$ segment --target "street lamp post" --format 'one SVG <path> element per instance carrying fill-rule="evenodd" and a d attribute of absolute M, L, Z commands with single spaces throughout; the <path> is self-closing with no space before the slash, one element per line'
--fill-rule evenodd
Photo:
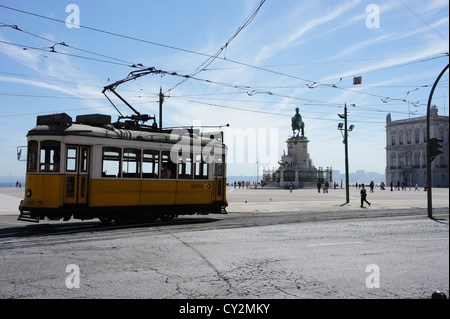
<path fill-rule="evenodd" d="M 339 117 L 344 119 L 344 124 L 340 123 L 338 125 L 338 130 L 340 130 L 343 135 L 344 140 L 342 141 L 345 145 L 345 169 L 346 199 L 346 203 L 347 205 L 350 201 L 349 192 L 349 173 L 348 152 L 348 131 L 352 131 L 355 125 L 351 125 L 348 129 L 347 126 L 347 107 L 345 103 L 344 110 L 344 114 L 338 114 Z"/>
<path fill-rule="evenodd" d="M 428 217 L 432 219 L 432 174 L 431 170 L 432 170 L 431 166 L 432 160 L 431 148 L 430 127 L 430 110 L 432 98 L 436 87 L 439 81 L 442 76 L 449 68 L 449 63 L 441 72 L 438 76 L 433 85 L 430 93 L 427 105 L 427 114 L 426 118 L 427 128 L 427 207 Z"/>

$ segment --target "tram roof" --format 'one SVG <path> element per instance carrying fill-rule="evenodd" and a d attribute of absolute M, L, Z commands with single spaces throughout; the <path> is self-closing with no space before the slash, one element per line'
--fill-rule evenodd
<path fill-rule="evenodd" d="M 168 129 L 156 129 L 149 126 L 132 126 L 127 123 L 119 122 L 111 123 L 109 115 L 95 114 L 77 116 L 77 120 L 73 123 L 71 117 L 64 113 L 47 115 L 37 117 L 37 126 L 32 129 L 28 132 L 27 136 L 40 135 L 48 135 L 79 136 L 103 138 L 155 142 L 174 143 L 178 143 L 182 137 L 189 137 L 189 139 L 201 139 L 201 144 L 205 145 L 209 143 L 213 140 L 218 143 L 222 143 L 222 132 L 201 132 L 197 129 L 178 128 Z"/>

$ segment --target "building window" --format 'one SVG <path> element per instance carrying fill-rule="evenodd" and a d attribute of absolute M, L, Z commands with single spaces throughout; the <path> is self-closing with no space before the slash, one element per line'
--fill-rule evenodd
<path fill-rule="evenodd" d="M 411 166 L 411 157 L 412 156 L 408 155 L 406 157 L 406 166 L 409 167 Z"/>
<path fill-rule="evenodd" d="M 420 156 L 419 154 L 415 154 L 414 159 L 414 165 L 417 169 L 418 168 L 420 167 Z"/>
<path fill-rule="evenodd" d="M 439 130 L 438 136 L 439 134 L 439 138 L 443 140 L 444 142 L 444 131 L 441 127 Z"/>
<path fill-rule="evenodd" d="M 440 163 L 440 167 L 443 168 L 447 168 L 446 161 L 445 163 L 445 158 L 443 154 L 442 153 L 439 157 Z"/>

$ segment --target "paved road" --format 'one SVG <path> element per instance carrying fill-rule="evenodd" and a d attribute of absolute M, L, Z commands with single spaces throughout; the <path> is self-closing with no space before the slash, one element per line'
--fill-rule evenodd
<path fill-rule="evenodd" d="M 387 209 L 375 208 L 360 209 L 353 204 L 341 206 L 342 193 L 319 194 L 328 197 L 328 209 L 318 208 L 303 200 L 302 210 L 288 204 L 297 200 L 287 197 L 297 193 L 251 190 L 237 190 L 229 193 L 230 205 L 228 215 L 218 215 L 183 217 L 175 221 L 146 224 L 104 226 L 97 222 L 56 222 L 36 224 L 16 223 L 14 215 L 5 214 L 0 215 L 0 262 L 2 269 L 0 280 L 0 298 L 193 298 L 197 299 L 210 298 L 279 298 L 283 299 L 314 298 L 429 298 L 434 290 L 443 290 L 449 296 L 449 261 L 448 204 L 435 209 L 435 219 L 427 219 L 424 207 Z M 312 201 L 318 194 L 303 192 Z M 276 210 L 276 204 L 291 209 Z M 259 201 L 248 211 L 242 209 Z M 323 205 L 320 197 L 316 202 Z M 401 191 L 394 196 L 403 196 Z M 379 206 L 383 202 L 379 196 Z"/>

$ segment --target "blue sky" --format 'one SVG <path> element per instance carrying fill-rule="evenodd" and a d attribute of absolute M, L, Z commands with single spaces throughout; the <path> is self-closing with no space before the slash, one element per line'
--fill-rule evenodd
<path fill-rule="evenodd" d="M 384 173 L 386 165 L 385 144 L 385 120 L 389 112 L 394 120 L 426 115 L 426 106 L 431 87 L 440 71 L 448 64 L 449 0 L 416 1 L 412 0 L 359 1 L 241 0 L 213 0 L 121 1 L 117 0 L 75 1 L 47 1 L 1 0 L 0 9 L 0 175 L 24 175 L 25 164 L 16 160 L 16 146 L 26 145 L 26 133 L 36 124 L 36 115 L 65 112 L 74 118 L 80 114 L 98 113 L 111 114 L 115 120 L 118 114 L 102 93 L 103 87 L 127 76 L 137 64 L 183 75 L 197 74 L 182 83 L 183 77 L 171 75 L 148 75 L 122 85 L 117 89 L 139 112 L 158 116 L 158 95 L 160 86 L 165 94 L 163 121 L 165 127 L 192 125 L 231 125 L 225 132 L 225 140 L 230 148 L 230 175 L 256 175 L 256 159 L 260 167 L 275 167 L 286 146 L 285 141 L 291 135 L 290 118 L 298 107 L 306 125 L 305 134 L 309 140 L 309 152 L 315 166 L 344 171 L 344 149 L 341 133 L 337 128 L 344 105 L 348 105 L 348 123 L 356 126 L 349 136 L 349 157 L 350 171 L 362 170 Z M 440 115 L 449 115 L 448 71 L 442 78 L 434 94 L 433 104 L 438 106 Z M 64 22 L 75 22 L 76 13 L 69 4 L 77 6 L 80 29 Z M 353 85 L 354 76 L 362 76 L 362 85 Z M 131 114 L 123 104 L 116 103 L 123 114 Z M 262 2 L 253 19 L 248 18 Z M 248 138 L 250 145 L 240 143 Z"/>

